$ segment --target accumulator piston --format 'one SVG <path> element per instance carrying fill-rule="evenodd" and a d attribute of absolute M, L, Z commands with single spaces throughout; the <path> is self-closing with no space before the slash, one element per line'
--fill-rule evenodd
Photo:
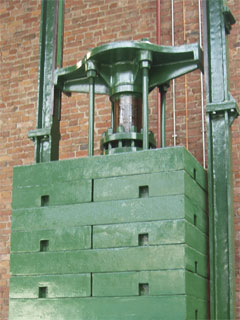
<path fill-rule="evenodd" d="M 103 154 L 107 154 L 143 150 L 156 147 L 153 133 L 149 131 L 148 110 L 148 94 L 157 86 L 161 93 L 165 94 L 170 80 L 202 67 L 202 52 L 198 44 L 194 44 L 175 47 L 160 46 L 153 44 L 146 40 L 141 41 L 128 41 L 118 42 L 102 45 L 89 51 L 85 57 L 74 66 L 56 70 L 55 75 L 55 86 L 64 92 L 82 92 L 89 93 L 89 156 L 93 156 L 94 136 L 94 100 L 95 94 L 108 94 L 112 103 L 112 127 L 104 133 L 101 142 Z M 165 125 L 162 125 L 162 137 L 165 137 Z M 162 100 L 162 110 L 165 110 L 165 97 Z M 162 124 L 165 122 L 165 111 L 163 114 Z"/>

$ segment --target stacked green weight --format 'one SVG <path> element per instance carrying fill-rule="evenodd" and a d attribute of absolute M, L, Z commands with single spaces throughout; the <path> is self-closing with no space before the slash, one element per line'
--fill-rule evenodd
<path fill-rule="evenodd" d="M 11 248 L 10 315 L 10 319 L 78 320 L 161 320 L 208 319 L 208 282 L 206 204 L 206 175 L 204 170 L 184 148 L 180 147 L 61 161 L 14 168 L 12 237 Z"/>

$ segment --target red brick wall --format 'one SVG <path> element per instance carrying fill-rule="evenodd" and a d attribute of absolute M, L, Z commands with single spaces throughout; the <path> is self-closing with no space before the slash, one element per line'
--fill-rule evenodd
<path fill-rule="evenodd" d="M 33 162 L 33 147 L 32 142 L 27 140 L 27 131 L 35 126 L 35 117 L 37 90 L 38 54 L 39 34 L 40 2 L 36 1 L 2 0 L 0 7 L 0 68 L 1 72 L 0 81 L 0 319 L 4 320 L 8 318 L 8 294 L 9 272 L 9 261 L 11 222 L 11 200 L 12 178 L 12 170 L 13 166 L 27 164 Z"/>
<path fill-rule="evenodd" d="M 35 121 L 37 97 L 38 60 L 40 17 L 40 0 L 2 0 L 0 8 L 0 67 L 1 71 L 0 84 L 0 261 L 0 319 L 6 320 L 8 316 L 8 296 L 11 208 L 12 166 L 33 163 L 33 143 L 27 139 L 28 131 L 35 128 Z M 83 57 L 88 49 L 109 41 L 122 40 L 137 40 L 148 37 L 151 42 L 156 42 L 156 0 L 66 0 L 64 51 L 64 66 L 74 64 Z M 200 75 L 198 70 L 186 77 L 176 81 L 176 122 L 177 144 L 186 145 L 187 141 L 189 149 L 202 164 L 202 150 L 200 84 Z M 73 94 L 71 98 L 63 97 L 62 109 L 60 155 L 61 159 L 78 157 L 87 155 L 87 133 L 88 103 L 86 95 Z M 175 18 L 175 45 L 199 41 L 198 26 L 198 0 L 174 0 Z M 233 124 L 233 161 L 234 183 L 234 206 L 236 237 L 236 262 L 237 308 L 238 319 L 240 319 L 240 118 Z M 230 39 L 230 58 L 231 92 L 240 106 L 240 0 L 229 0 L 228 4 L 238 21 L 231 32 Z M 99 96 L 96 100 L 96 126 L 95 131 L 96 137 L 95 150 L 98 154 L 100 137 L 103 131 L 110 126 L 110 104 L 108 98 Z M 161 44 L 166 45 L 171 45 L 171 10 L 170 0 L 163 0 L 161 4 Z M 167 145 L 173 145 L 173 128 L 172 95 L 170 88 L 167 97 Z M 156 134 L 156 91 L 150 95 L 150 127 Z M 188 135 L 186 128 L 186 101 L 188 108 Z M 187 88 L 187 101 L 185 93 L 185 84 Z M 184 16 L 184 2 L 186 10 Z M 182 21 L 185 20 L 185 28 Z"/>

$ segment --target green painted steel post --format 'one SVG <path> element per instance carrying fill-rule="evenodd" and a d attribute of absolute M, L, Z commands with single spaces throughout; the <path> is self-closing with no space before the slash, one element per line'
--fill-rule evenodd
<path fill-rule="evenodd" d="M 111 102 L 111 127 L 114 128 L 114 104 L 115 103 Z"/>
<path fill-rule="evenodd" d="M 89 120 L 88 145 L 88 154 L 89 156 L 93 156 L 94 154 L 94 104 L 95 100 L 94 87 L 94 77 L 91 76 L 89 79 Z"/>
<path fill-rule="evenodd" d="M 59 153 L 59 149 L 60 131 L 59 127 L 61 103 L 61 91 L 54 87 L 54 72 L 57 66 L 62 67 L 62 46 L 63 24 L 64 0 L 56 0 L 52 1 L 42 0 L 41 20 L 40 41 L 39 75 L 38 84 L 38 100 L 37 123 L 37 129 L 29 132 L 28 137 L 34 141 L 35 145 L 35 162 L 44 162 L 58 159 Z"/>
<path fill-rule="evenodd" d="M 224 319 L 235 319 L 235 286 L 234 263 L 234 236 L 233 225 L 232 192 L 231 127 L 232 123 L 239 113 L 236 103 L 229 92 L 228 69 L 228 62 L 227 55 L 228 47 L 226 34 L 230 33 L 231 25 L 235 22 L 234 18 L 229 10 L 224 4 L 224 0 L 216 0 L 212 1 L 204 1 L 207 21 L 207 45 L 206 74 L 208 79 L 207 84 L 207 114 L 208 136 L 208 155 L 209 205 L 210 272 L 210 299 L 211 319 L 217 320 Z"/>
<path fill-rule="evenodd" d="M 148 77 L 148 67 L 143 67 L 143 71 L 142 69 L 143 75 L 143 93 L 142 91 L 143 97 L 143 126 L 143 150 L 145 150 L 149 148 L 149 138 L 148 133 L 149 129 L 148 112 L 148 82 L 149 84 Z"/>
<path fill-rule="evenodd" d="M 161 146 L 162 148 L 166 147 L 166 96 L 167 90 L 169 87 L 169 83 L 167 84 L 165 84 L 160 87 L 161 101 Z"/>
<path fill-rule="evenodd" d="M 90 60 L 89 60 L 86 65 L 87 76 L 89 80 L 89 119 L 88 138 L 88 156 L 93 156 L 94 154 L 94 118 L 95 98 L 95 81 L 96 73 L 94 63 Z"/>
<path fill-rule="evenodd" d="M 148 103 L 149 83 L 149 74 L 150 64 L 152 59 L 151 52 L 149 51 L 141 51 L 140 54 L 140 59 L 142 71 L 142 115 L 143 141 L 143 150 L 145 150 L 149 149 L 149 133 L 148 135 L 149 130 L 148 109 Z"/>

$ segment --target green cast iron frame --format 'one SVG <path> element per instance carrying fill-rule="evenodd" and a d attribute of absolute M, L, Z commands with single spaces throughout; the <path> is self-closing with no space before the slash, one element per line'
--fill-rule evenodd
<path fill-rule="evenodd" d="M 217 0 L 211 1 L 205 0 L 204 6 L 207 25 L 207 30 L 205 33 L 206 50 L 205 51 L 205 73 L 207 77 L 207 125 L 208 147 L 208 174 L 209 228 L 210 258 L 210 307 L 211 319 L 235 319 L 235 267 L 233 206 L 231 144 L 232 146 L 231 130 L 231 126 L 234 120 L 239 114 L 239 110 L 237 105 L 229 91 L 228 64 L 228 44 L 227 35 L 230 33 L 231 25 L 235 23 L 235 19 L 223 0 Z"/>
<path fill-rule="evenodd" d="M 228 45 L 226 35 L 230 33 L 231 26 L 235 21 L 224 0 L 204 0 L 206 22 L 207 28 L 205 35 L 207 45 L 205 49 L 205 63 L 207 83 L 208 165 L 209 184 L 210 266 L 210 285 L 211 319 L 235 319 L 235 314 L 234 241 L 232 199 L 231 139 L 231 124 L 239 114 L 239 110 L 234 100 L 229 92 L 227 58 Z M 40 54 L 38 96 L 37 129 L 29 132 L 29 137 L 35 141 L 35 162 L 42 162 L 58 160 L 58 152 L 60 135 L 59 128 L 61 101 L 61 92 L 73 91 L 73 83 L 58 81 L 65 73 L 74 74 L 80 68 L 88 81 L 80 89 L 79 78 L 77 85 L 79 92 L 89 92 L 90 96 L 89 103 L 89 156 L 93 155 L 94 115 L 94 93 L 109 94 L 109 87 L 99 82 L 94 64 L 90 59 L 98 49 L 93 49 L 83 61 L 72 67 L 56 71 L 54 87 L 54 71 L 57 67 L 61 67 L 62 53 L 63 18 L 64 4 L 63 0 L 48 1 L 42 0 Z M 149 145 L 148 135 L 147 104 L 147 89 L 152 90 L 148 75 L 150 59 L 145 59 L 143 69 L 144 103 L 143 118 L 144 138 L 143 148 L 147 149 Z M 162 147 L 165 146 L 164 130 L 165 122 L 165 103 L 166 81 L 176 77 L 174 71 L 172 77 L 165 77 L 160 82 L 159 78 L 156 83 L 163 95 L 162 104 Z M 140 50 L 149 51 L 150 43 L 142 42 Z M 81 69 L 83 65 L 86 70 Z"/>
<path fill-rule="evenodd" d="M 40 37 L 40 50 L 38 96 L 37 129 L 29 132 L 29 137 L 35 142 L 35 162 L 42 162 L 58 160 L 59 156 L 59 148 L 60 132 L 59 128 L 61 113 L 61 93 L 82 92 L 89 93 L 89 130 L 88 155 L 92 156 L 94 152 L 94 118 L 95 94 L 108 94 L 110 98 L 119 93 L 130 93 L 142 95 L 143 106 L 142 111 L 143 116 L 142 127 L 142 132 L 137 133 L 134 128 L 128 135 L 131 141 L 138 140 L 142 141 L 142 149 L 148 149 L 155 144 L 148 127 L 148 93 L 156 87 L 158 87 L 162 96 L 162 137 L 161 146 L 165 147 L 165 95 L 169 80 L 177 77 L 202 67 L 202 52 L 198 44 L 187 45 L 176 47 L 158 46 L 150 43 L 145 39 L 141 41 L 132 41 L 118 42 L 100 46 L 88 52 L 86 56 L 74 66 L 61 69 L 62 61 L 63 23 L 64 1 L 60 0 L 49 1 L 42 0 L 41 32 Z M 120 148 L 118 152 L 129 150 L 138 150 L 138 147 Z M 126 64 L 128 69 L 127 80 L 119 84 L 121 77 L 126 77 Z M 104 142 L 109 134 L 108 130 L 102 140 Z M 119 65 L 118 60 L 120 56 L 124 57 Z M 113 138 L 112 134 L 109 141 Z"/>
<path fill-rule="evenodd" d="M 60 122 L 61 104 L 61 91 L 54 87 L 53 81 L 55 68 L 63 66 L 62 65 L 63 33 L 64 9 L 64 0 L 56 0 L 52 1 L 42 0 L 40 39 L 39 69 L 38 88 L 38 96 L 37 123 L 37 129 L 29 132 L 28 137 L 34 141 L 35 147 L 35 160 L 37 163 L 55 160 L 58 160 L 59 156 L 59 152 L 60 130 L 59 126 Z"/>

